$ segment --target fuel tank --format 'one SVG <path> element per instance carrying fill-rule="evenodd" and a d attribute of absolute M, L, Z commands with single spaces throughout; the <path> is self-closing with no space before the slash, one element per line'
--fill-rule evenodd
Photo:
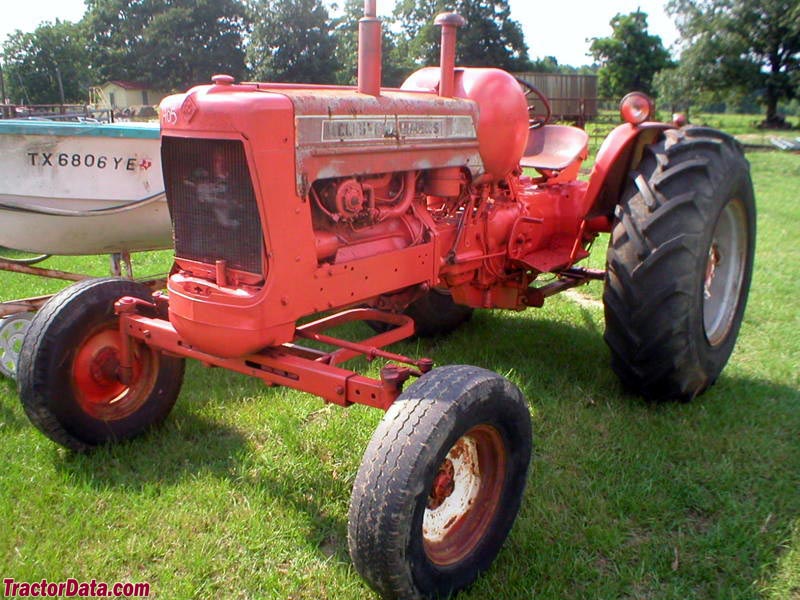
<path fill-rule="evenodd" d="M 527 102 L 518 82 L 507 71 L 491 68 L 456 68 L 453 97 L 473 100 L 478 106 L 477 131 L 479 150 L 485 171 L 494 179 L 501 179 L 518 166 L 527 142 L 529 123 Z M 413 73 L 401 86 L 402 90 L 436 92 L 440 83 L 440 68 L 428 67 Z"/>

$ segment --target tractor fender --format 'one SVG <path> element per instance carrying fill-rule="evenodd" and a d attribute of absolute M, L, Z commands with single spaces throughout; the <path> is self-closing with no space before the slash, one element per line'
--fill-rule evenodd
<path fill-rule="evenodd" d="M 644 148 L 658 139 L 663 131 L 676 128 L 672 124 L 653 122 L 646 122 L 639 125 L 624 123 L 615 128 L 604 140 L 597 154 L 595 163 L 590 176 L 585 206 L 590 206 L 586 219 L 603 218 L 612 219 L 615 206 L 619 203 L 627 181 L 628 175 L 641 161 Z"/>

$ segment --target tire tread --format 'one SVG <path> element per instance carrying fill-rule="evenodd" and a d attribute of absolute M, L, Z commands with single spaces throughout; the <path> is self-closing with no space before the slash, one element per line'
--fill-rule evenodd
<path fill-rule="evenodd" d="M 120 297 L 126 295 L 149 297 L 149 292 L 140 284 L 123 278 L 108 277 L 85 280 L 72 285 L 53 296 L 36 314 L 25 337 L 20 353 L 18 375 L 18 392 L 24 411 L 33 425 L 53 441 L 76 452 L 89 452 L 95 445 L 68 431 L 50 407 L 54 391 L 50 389 L 52 372 L 49 367 L 53 348 L 59 344 L 64 328 L 85 305 L 96 298 L 101 298 L 111 286 L 118 287 Z M 184 363 L 182 359 L 161 357 L 168 362 L 169 377 L 172 387 L 165 400 L 161 418 L 166 416 L 174 403 L 183 378 Z"/>
<path fill-rule="evenodd" d="M 430 449 L 443 441 L 446 434 L 439 431 L 436 425 L 488 400 L 469 396 L 480 385 L 501 386 L 515 410 L 526 415 L 528 442 L 526 461 L 530 456 L 530 423 L 527 406 L 519 390 L 509 382 L 493 372 L 470 366 L 454 365 L 436 369 L 412 384 L 390 408 L 376 430 L 367 448 L 353 488 L 349 513 L 348 541 L 353 562 L 357 570 L 383 598 L 411 598 L 428 597 L 427 593 L 418 586 L 404 553 L 408 542 L 405 518 L 407 505 L 422 491 L 422 482 L 413 479 L 430 459 Z M 519 498 L 516 504 L 505 507 L 514 517 L 519 506 Z"/>
<path fill-rule="evenodd" d="M 697 347 L 691 314 L 696 290 L 695 271 L 691 266 L 702 263 L 702 238 L 714 225 L 716 195 L 727 178 L 741 178 L 742 185 L 749 186 L 749 196 L 752 203 L 752 186 L 749 179 L 749 168 L 738 143 L 726 134 L 709 128 L 692 128 L 666 131 L 662 140 L 649 147 L 636 171 L 631 171 L 631 179 L 622 202 L 615 211 L 616 218 L 607 255 L 607 273 L 603 299 L 606 317 L 605 340 L 612 352 L 612 367 L 626 386 L 652 400 L 680 399 L 690 400 L 713 383 L 727 358 L 723 357 L 718 369 L 701 364 L 703 351 Z M 750 285 L 748 272 L 744 286 Z"/>

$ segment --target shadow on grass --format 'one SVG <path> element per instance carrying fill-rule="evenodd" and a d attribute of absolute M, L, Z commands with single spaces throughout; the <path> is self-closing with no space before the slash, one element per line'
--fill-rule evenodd
<path fill-rule="evenodd" d="M 69 481 L 79 485 L 87 484 L 100 488 L 110 486 L 126 488 L 137 491 L 154 483 L 167 486 L 177 485 L 189 478 L 206 472 L 221 478 L 232 478 L 235 474 L 237 463 L 246 446 L 246 441 L 241 432 L 233 428 L 190 413 L 185 413 L 178 418 L 170 416 L 166 423 L 131 441 L 100 447 L 87 454 L 79 454 L 58 449 L 55 461 L 57 470 L 70 475 Z"/>
<path fill-rule="evenodd" d="M 87 485 L 100 491 L 110 488 L 139 494 L 153 487 L 179 486 L 184 482 L 208 476 L 227 481 L 255 504 L 276 500 L 300 513 L 307 515 L 309 524 L 308 544 L 327 558 L 349 561 L 346 538 L 346 521 L 325 508 L 326 503 L 337 502 L 349 494 L 349 484 L 332 476 L 330 464 L 312 459 L 314 468 L 303 468 L 308 453 L 300 425 L 296 431 L 285 431 L 280 440 L 280 453 L 286 455 L 286 462 L 276 466 L 275 431 L 281 431 L 283 424 L 269 421 L 270 432 L 266 434 L 250 422 L 239 427 L 227 423 L 225 412 L 252 409 L 255 404 L 266 412 L 278 410 L 280 388 L 265 388 L 260 381 L 229 372 L 202 369 L 195 365 L 187 370 L 187 381 L 177 405 L 164 424 L 133 440 L 101 447 L 88 454 L 78 454 L 54 446 L 52 450 L 56 471 L 65 476 L 66 484 L 79 488 Z"/>
<path fill-rule="evenodd" d="M 220 371 L 217 386 L 210 385 L 213 376 L 210 371 L 193 364 L 188 364 L 182 390 L 175 407 L 163 424 L 130 441 L 100 447 L 87 454 L 78 454 L 58 449 L 55 462 L 57 469 L 71 475 L 70 481 L 99 487 L 110 486 L 126 487 L 136 490 L 154 483 L 171 486 L 202 473 L 210 473 L 219 478 L 233 478 L 242 455 L 246 452 L 247 442 L 243 432 L 217 418 L 209 408 L 224 402 L 234 411 L 237 400 L 248 393 L 254 394 L 261 389 L 256 381 L 249 381 L 232 373 Z M 227 391 L 234 387 L 237 395 Z"/>
<path fill-rule="evenodd" d="M 16 431 L 31 425 L 25 417 L 23 412 L 21 406 L 11 406 L 10 402 L 14 402 L 19 405 L 16 388 L 16 382 L 1 375 L 0 376 L 0 431 L 4 430 L 9 431 Z"/>
<path fill-rule="evenodd" d="M 584 326 L 578 326 L 534 313 L 521 313 L 476 311 L 471 323 L 448 337 L 422 341 L 421 353 L 431 353 L 437 364 L 459 363 L 476 365 L 496 371 L 511 378 L 526 394 L 533 404 L 560 390 L 569 393 L 575 390 L 590 390 L 606 396 L 619 394 L 620 388 L 609 366 L 609 355 L 602 338 L 602 330 L 598 329 L 589 312 L 583 316 Z"/>
<path fill-rule="evenodd" d="M 330 465 L 322 461 L 315 462 L 301 471 L 279 470 L 261 474 L 254 484 L 259 493 L 279 500 L 293 511 L 306 515 L 308 524 L 307 541 L 310 547 L 327 559 L 332 558 L 341 563 L 350 563 L 347 542 L 347 521 L 345 508 L 348 504 L 350 495 L 350 478 L 344 480 L 333 476 Z M 307 451 L 303 445 L 287 444 L 290 452 L 301 453 Z"/>
<path fill-rule="evenodd" d="M 475 599 L 502 590 L 503 597 L 529 597 L 536 590 L 543 597 L 679 597 L 751 596 L 775 568 L 779 548 L 800 511 L 800 442 L 800 392 L 794 388 L 728 370 L 711 389 L 691 403 L 650 403 L 625 393 L 610 369 L 609 356 L 594 318 L 584 310 L 584 327 L 537 316 L 477 313 L 472 325 L 446 339 L 426 345 L 439 360 L 481 365 L 508 375 L 523 389 L 533 409 L 536 453 L 524 507 L 507 548 L 487 577 L 476 585 Z M 533 562 L 520 561 L 520 556 L 537 557 Z"/>
<path fill-rule="evenodd" d="M 474 364 L 506 374 L 523 389 L 533 408 L 536 453 L 523 510 L 504 551 L 492 569 L 466 597 L 480 598 L 502 589 L 502 598 L 529 597 L 534 590 L 546 597 L 602 596 L 713 597 L 723 591 L 746 596 L 754 593 L 753 582 L 769 580 L 778 559 L 776 551 L 800 511 L 797 489 L 800 464 L 798 390 L 738 374 L 723 375 L 714 387 L 691 404 L 650 404 L 623 393 L 609 366 L 609 357 L 595 313 L 582 309 L 582 327 L 549 315 L 478 312 L 469 325 L 447 337 L 399 344 L 397 352 L 434 357 L 438 364 Z M 303 427 L 278 429 L 289 464 L 245 474 L 259 452 L 251 446 L 247 432 L 205 416 L 217 403 L 236 412 L 239 398 L 253 396 L 268 411 L 281 409 L 269 404 L 281 392 L 265 392 L 259 382 L 220 372 L 195 372 L 186 398 L 166 424 L 143 438 L 85 456 L 59 454 L 58 468 L 77 482 L 139 489 L 146 485 L 176 485 L 187 478 L 206 473 L 244 487 L 251 499 L 270 497 L 309 517 L 308 544 L 325 556 L 348 562 L 345 513 L 329 506 L 347 502 L 351 478 L 336 476 L 326 459 L 308 458 L 309 444 Z M 220 376 L 224 384 L 211 385 Z"/>

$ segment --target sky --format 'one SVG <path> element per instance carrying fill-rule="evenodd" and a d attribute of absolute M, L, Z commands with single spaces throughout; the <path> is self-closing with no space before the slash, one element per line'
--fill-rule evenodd
<path fill-rule="evenodd" d="M 512 17 L 522 25 L 531 58 L 555 56 L 560 64 L 569 64 L 577 66 L 592 62 L 587 55 L 589 45 L 588 38 L 609 36 L 611 32 L 609 22 L 616 13 L 629 13 L 639 8 L 648 15 L 649 33 L 660 36 L 667 49 L 677 40 L 678 35 L 671 18 L 663 10 L 663 0 L 546 0 L 509 0 Z M 57 19 L 75 21 L 82 17 L 85 7 L 83 0 L 27 0 L 13 3 L 9 0 L 2 0 L 3 4 L 11 5 L 15 8 L 4 7 L 0 21 L 0 42 L 5 41 L 6 35 L 17 29 L 32 31 L 41 21 Z M 392 0 L 378 0 L 379 12 L 388 13 L 393 5 Z"/>
<path fill-rule="evenodd" d="M 587 55 L 590 43 L 587 39 L 595 37 L 608 37 L 611 33 L 610 21 L 618 13 L 633 13 L 639 8 L 648 15 L 648 30 L 650 34 L 660 36 L 665 47 L 669 49 L 677 40 L 679 35 L 672 19 L 664 10 L 665 0 L 555 0 L 509 0 L 512 18 L 522 25 L 531 58 L 539 58 L 550 55 L 555 56 L 560 64 L 579 66 L 591 63 L 591 58 Z"/>

